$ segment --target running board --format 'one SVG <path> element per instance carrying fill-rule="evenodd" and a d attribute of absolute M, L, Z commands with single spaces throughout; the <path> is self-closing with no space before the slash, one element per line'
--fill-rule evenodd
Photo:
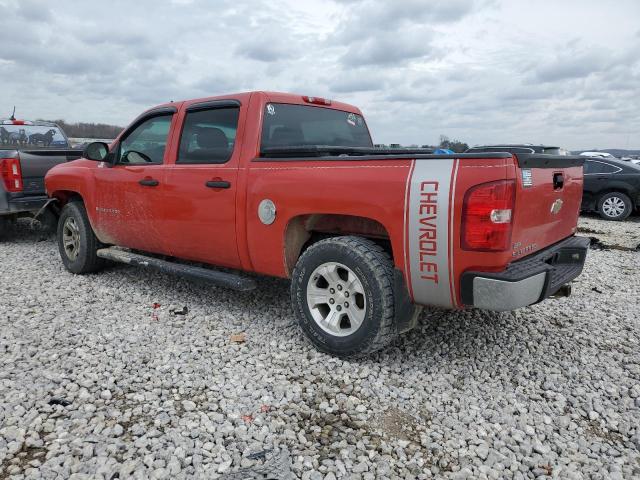
<path fill-rule="evenodd" d="M 216 285 L 229 288 L 240 291 L 249 291 L 257 288 L 254 279 L 234 274 L 211 269 L 181 264 L 131 252 L 114 247 L 110 247 L 97 250 L 97 256 L 104 259 L 135 266 L 145 267 L 198 280 L 203 280 Z"/>

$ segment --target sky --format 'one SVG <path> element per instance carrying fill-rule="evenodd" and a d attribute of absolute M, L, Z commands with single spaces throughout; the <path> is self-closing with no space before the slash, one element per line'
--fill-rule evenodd
<path fill-rule="evenodd" d="M 163 102 L 254 90 L 282 91 L 329 98 L 357 105 L 364 112 L 375 143 L 437 144 L 441 134 L 473 144 L 518 143 L 554 144 L 571 149 L 616 148 L 640 149 L 640 0 L 559 0 L 269 0 L 108 0 L 0 0 L 0 117 L 9 117 L 14 104 L 21 119 L 41 118 L 126 125 L 141 111 Z"/>

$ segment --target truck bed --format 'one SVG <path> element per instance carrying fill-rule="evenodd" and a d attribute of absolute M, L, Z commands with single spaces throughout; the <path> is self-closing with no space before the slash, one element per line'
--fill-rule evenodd
<path fill-rule="evenodd" d="M 74 149 L 37 148 L 31 149 L 6 149 L 0 149 L 0 159 L 19 159 L 22 181 L 22 187 L 20 191 L 12 192 L 6 189 L 4 183 L 0 180 L 0 215 L 10 215 L 34 212 L 40 209 L 47 201 L 44 179 L 47 172 L 56 165 L 77 159 L 82 156 L 82 150 Z"/>

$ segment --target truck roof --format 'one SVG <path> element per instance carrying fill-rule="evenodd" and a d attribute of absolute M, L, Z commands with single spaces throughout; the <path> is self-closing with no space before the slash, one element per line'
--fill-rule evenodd
<path fill-rule="evenodd" d="M 252 94 L 264 95 L 266 102 L 295 104 L 316 106 L 335 109 L 360 114 L 362 113 L 359 108 L 353 105 L 321 97 L 300 94 L 258 90 L 255 91 L 232 93 L 221 95 L 176 101 L 169 102 L 158 105 L 147 110 L 150 111 L 158 108 L 169 107 L 173 106 L 177 108 L 183 104 L 189 104 L 220 100 L 238 100 L 242 102 L 249 99 Z"/>

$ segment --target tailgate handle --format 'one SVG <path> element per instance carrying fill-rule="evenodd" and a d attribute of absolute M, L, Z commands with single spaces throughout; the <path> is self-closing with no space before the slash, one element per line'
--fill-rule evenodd
<path fill-rule="evenodd" d="M 553 184 L 554 190 L 559 190 L 563 188 L 564 184 L 564 177 L 562 173 L 554 173 L 553 176 Z"/>

